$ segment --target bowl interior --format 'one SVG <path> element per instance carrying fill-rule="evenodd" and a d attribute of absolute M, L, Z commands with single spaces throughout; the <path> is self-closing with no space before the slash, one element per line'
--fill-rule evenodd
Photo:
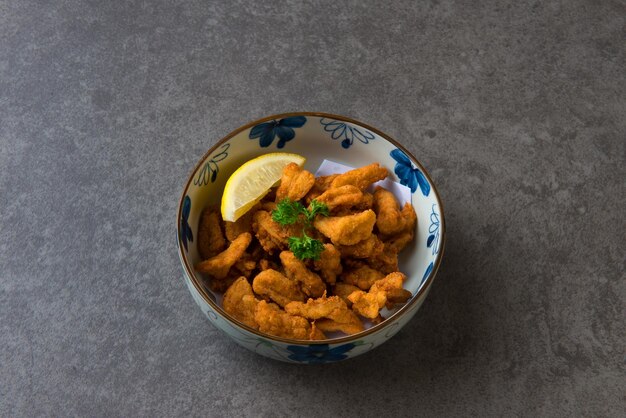
<path fill-rule="evenodd" d="M 377 161 L 389 170 L 391 179 L 406 185 L 411 189 L 410 199 L 419 220 L 415 240 L 399 255 L 399 269 L 408 276 L 404 287 L 416 297 L 419 291 L 428 284 L 436 269 L 442 248 L 444 227 L 441 204 L 434 186 L 422 166 L 402 147 L 373 128 L 355 121 L 335 115 L 304 113 L 278 115 L 263 119 L 233 132 L 209 151 L 194 170 L 182 195 L 178 215 L 178 235 L 180 256 L 196 280 L 196 285 L 204 287 L 193 267 L 200 259 L 196 244 L 199 216 L 207 205 L 220 205 L 223 188 L 230 175 L 245 162 L 260 155 L 273 152 L 292 152 L 306 157 L 305 168 L 314 173 L 325 159 L 357 168 Z M 205 293 L 217 306 L 216 311 L 228 317 L 221 308 L 221 296 L 205 287 Z M 386 318 L 394 312 L 383 312 Z M 400 309 L 404 309 L 410 305 L 410 301 Z"/>

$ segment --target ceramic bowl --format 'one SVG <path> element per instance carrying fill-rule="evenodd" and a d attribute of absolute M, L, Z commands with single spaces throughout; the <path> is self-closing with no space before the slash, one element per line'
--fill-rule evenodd
<path fill-rule="evenodd" d="M 433 282 L 443 254 L 445 227 L 442 204 L 435 187 L 424 167 L 400 144 L 375 128 L 346 117 L 321 113 L 301 112 L 270 116 L 240 127 L 218 142 L 205 154 L 193 170 L 183 189 L 177 213 L 177 233 L 178 251 L 183 269 L 183 277 L 194 300 L 211 323 L 245 348 L 273 359 L 295 363 L 325 363 L 354 357 L 370 350 L 386 341 L 399 331 L 414 315 L 423 302 Z M 413 297 L 381 323 L 355 335 L 321 341 L 290 340 L 261 333 L 230 317 L 221 307 L 221 295 L 215 294 L 207 288 L 193 266 L 200 261 L 196 245 L 199 216 L 204 207 L 210 204 L 219 206 L 224 186 L 231 173 L 248 160 L 269 152 L 287 152 L 299 154 L 306 157 L 305 169 L 315 172 L 324 158 L 356 168 L 377 161 L 389 170 L 392 179 L 410 187 L 411 202 L 417 213 L 418 223 L 415 240 L 400 255 L 399 262 L 400 270 L 408 276 L 404 287 L 413 293 Z"/>

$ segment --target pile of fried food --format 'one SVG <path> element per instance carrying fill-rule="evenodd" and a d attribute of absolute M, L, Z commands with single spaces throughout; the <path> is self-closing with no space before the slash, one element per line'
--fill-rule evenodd
<path fill-rule="evenodd" d="M 202 212 L 199 225 L 198 248 L 202 261 L 195 266 L 197 271 L 203 274 L 210 290 L 223 293 L 223 308 L 228 314 L 252 328 L 268 334 L 290 339 L 327 340 L 325 333 L 353 334 L 364 330 L 363 318 L 374 324 L 382 322 L 381 309 L 405 303 L 412 295 L 402 287 L 407 276 L 398 271 L 398 253 L 413 240 L 417 219 L 410 202 L 400 208 L 393 194 L 378 186 L 372 194 L 367 191 L 372 184 L 387 177 L 388 170 L 376 163 L 343 173 L 315 178 L 313 174 L 292 163 L 284 168 L 279 186 L 274 188 L 254 207 L 235 222 L 223 222 L 218 210 L 209 207 Z"/>

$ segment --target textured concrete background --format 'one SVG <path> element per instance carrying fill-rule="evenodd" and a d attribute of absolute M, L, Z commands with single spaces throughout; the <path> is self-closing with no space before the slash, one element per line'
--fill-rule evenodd
<path fill-rule="evenodd" d="M 626 400 L 626 330 L 625 223 L 626 135 L 625 28 L 626 4 L 622 1 L 466 1 L 383 2 L 277 1 L 62 1 L 0 0 L 0 416 L 383 416 L 623 416 Z M 294 366 L 271 361 L 241 349 L 209 324 L 194 304 L 183 283 L 174 240 L 175 210 L 181 188 L 192 166 L 215 141 L 242 124 L 268 114 L 297 110 L 315 110 L 344 114 L 374 125 L 403 142 L 428 167 L 444 199 L 449 236 L 444 262 L 428 299 L 413 321 L 390 342 L 359 359 L 321 367 Z"/>

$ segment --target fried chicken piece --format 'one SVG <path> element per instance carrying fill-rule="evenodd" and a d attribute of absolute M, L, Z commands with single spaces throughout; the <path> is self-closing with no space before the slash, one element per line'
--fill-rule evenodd
<path fill-rule="evenodd" d="M 398 253 L 402 251 L 414 238 L 414 230 L 407 230 L 396 235 L 392 236 L 385 241 L 386 244 L 393 252 Z"/>
<path fill-rule="evenodd" d="M 362 316 L 374 319 L 379 315 L 380 309 L 387 304 L 391 306 L 396 303 L 400 303 L 404 302 L 411 296 L 410 292 L 403 289 L 402 285 L 407 276 L 399 272 L 394 272 L 375 282 L 367 293 L 362 291 L 355 291 L 347 297 L 352 303 L 352 309 Z"/>
<path fill-rule="evenodd" d="M 258 329 L 258 325 L 254 318 L 255 318 L 255 311 L 258 301 L 255 297 L 251 286 L 245 277 L 238 277 L 226 291 L 224 294 L 223 303 L 223 307 L 226 312 L 238 320 L 254 329 Z"/>
<path fill-rule="evenodd" d="M 357 286 L 350 284 L 339 282 L 333 286 L 333 295 L 338 296 L 346 302 L 346 304 L 349 308 L 352 304 L 352 303 L 348 298 L 349 295 L 355 291 L 361 290 Z"/>
<path fill-rule="evenodd" d="M 348 296 L 348 298 L 352 303 L 352 309 L 361 316 L 368 318 L 376 318 L 379 314 L 380 309 L 384 307 L 387 301 L 385 292 L 365 292 L 361 290 L 357 290 Z"/>
<path fill-rule="evenodd" d="M 241 274 L 231 271 L 225 279 L 220 279 L 208 278 L 204 280 L 210 290 L 217 293 L 224 293 Z"/>
<path fill-rule="evenodd" d="M 355 186 L 351 185 L 345 185 L 334 188 L 330 188 L 316 198 L 317 201 L 326 204 L 331 212 L 337 207 L 349 208 L 361 203 L 363 194 L 361 190 Z"/>
<path fill-rule="evenodd" d="M 282 251 L 279 256 L 287 276 L 294 281 L 300 282 L 302 291 L 308 296 L 313 297 L 321 297 L 326 291 L 326 285 L 319 275 L 309 270 L 303 261 L 299 259 L 290 251 Z"/>
<path fill-rule="evenodd" d="M 324 340 L 328 338 L 326 336 L 316 325 L 314 321 L 311 325 L 311 331 L 309 335 L 309 339 L 312 340 Z"/>
<path fill-rule="evenodd" d="M 272 201 L 271 202 L 267 201 L 263 201 L 259 206 L 259 210 L 263 210 L 268 212 L 271 214 L 272 211 L 276 209 L 277 205 L 277 203 Z"/>
<path fill-rule="evenodd" d="M 379 163 L 374 163 L 369 165 L 348 171 L 336 177 L 331 183 L 331 187 L 336 188 L 345 185 L 354 185 L 363 191 L 375 182 L 386 178 L 388 174 L 388 170 L 380 165 Z"/>
<path fill-rule="evenodd" d="M 203 210 L 200 219 L 198 229 L 198 243 L 197 245 L 200 256 L 203 260 L 210 258 L 221 252 L 226 246 L 226 242 L 223 235 L 220 223 L 221 217 L 218 212 L 208 207 Z"/>
<path fill-rule="evenodd" d="M 323 193 L 330 188 L 332 182 L 339 174 L 332 174 L 334 175 L 322 176 L 316 178 L 313 186 L 309 192 L 305 197 L 306 204 L 310 204 L 311 200 L 315 199 Z"/>
<path fill-rule="evenodd" d="M 365 264 L 361 264 L 356 268 L 349 270 L 340 277 L 344 283 L 356 286 L 362 290 L 369 290 L 376 281 L 383 279 L 385 275 L 379 271 L 372 268 Z"/>
<path fill-rule="evenodd" d="M 326 318 L 315 321 L 316 327 L 325 332 L 335 332 L 337 331 L 342 332 L 348 335 L 354 334 L 360 332 L 364 330 L 363 324 L 359 318 L 355 315 L 353 321 L 348 323 L 340 323 L 331 319 L 326 319 Z"/>
<path fill-rule="evenodd" d="M 335 284 L 337 275 L 341 274 L 343 270 L 341 262 L 341 254 L 333 244 L 329 243 L 324 244 L 324 250 L 321 254 L 319 259 L 313 262 L 314 268 L 320 272 L 320 275 L 327 284 Z"/>
<path fill-rule="evenodd" d="M 353 245 L 367 238 L 371 235 L 376 218 L 375 214 L 371 209 L 366 211 L 352 215 L 337 217 L 322 217 L 318 216 L 314 222 L 314 225 L 317 230 L 327 237 L 335 244 L 346 245 Z"/>
<path fill-rule="evenodd" d="M 405 230 L 409 230 L 413 231 L 415 229 L 417 221 L 417 216 L 415 210 L 411 204 L 407 202 L 403 207 L 401 212 L 402 216 L 406 223 Z"/>
<path fill-rule="evenodd" d="M 376 225 L 378 230 L 381 234 L 388 235 L 396 234 L 403 230 L 406 226 L 406 220 L 402 215 L 397 202 L 393 194 L 389 191 L 381 187 L 377 187 L 374 193 L 374 210 L 377 216 Z"/>
<path fill-rule="evenodd" d="M 256 267 L 256 262 L 251 254 L 244 252 L 241 258 L 237 260 L 233 267 L 243 276 L 249 278 Z"/>
<path fill-rule="evenodd" d="M 330 174 L 332 175 L 322 176 L 316 178 L 314 187 L 318 189 L 322 192 L 326 191 L 327 190 L 331 187 L 332 183 L 339 174 Z"/>
<path fill-rule="evenodd" d="M 243 233 L 236 238 L 229 246 L 227 249 L 216 255 L 196 265 L 196 270 L 201 273 L 205 273 L 216 279 L 222 279 L 226 278 L 232 266 L 241 258 L 252 239 L 251 233 Z"/>
<path fill-rule="evenodd" d="M 384 278 L 374 283 L 369 292 L 384 292 L 387 299 L 386 305 L 390 310 L 395 304 L 404 303 L 413 295 L 409 291 L 404 289 L 402 286 L 407 276 L 400 272 L 394 272 L 389 274 Z"/>
<path fill-rule="evenodd" d="M 252 219 L 253 215 L 256 211 L 257 207 L 255 206 L 247 212 L 234 222 L 226 221 L 224 223 L 225 234 L 227 239 L 232 242 L 235 239 L 241 234 L 246 232 L 248 233 L 252 233 Z"/>
<path fill-rule="evenodd" d="M 272 300 L 282 307 L 293 301 L 304 301 L 305 297 L 295 281 L 286 277 L 278 271 L 272 269 L 268 269 L 261 272 L 254 278 L 252 286 L 255 293 L 261 296 Z"/>
<path fill-rule="evenodd" d="M 322 297 L 315 299 L 309 298 L 306 303 L 300 302 L 291 302 L 285 306 L 285 311 L 291 314 L 303 316 L 309 319 L 317 320 L 323 318 L 333 319 L 334 321 L 342 323 L 350 323 L 354 322 L 354 312 L 349 309 L 344 301 L 339 296 L 332 296 L 330 297 Z"/>
<path fill-rule="evenodd" d="M 395 252 L 398 253 L 408 245 L 413 240 L 415 233 L 415 229 L 417 222 L 417 217 L 414 209 L 410 203 L 406 203 L 402 209 L 402 211 L 399 211 L 400 219 L 396 224 L 402 226 L 402 228 L 391 234 L 380 228 L 379 221 L 381 218 L 380 213 L 377 218 L 377 226 L 383 240 L 387 245 L 391 249 Z M 389 224 L 385 222 L 383 217 L 383 222 Z"/>
<path fill-rule="evenodd" d="M 276 203 L 284 199 L 284 198 L 288 198 L 293 201 L 297 201 L 303 198 L 312 188 L 315 182 L 315 178 L 313 174 L 308 171 L 303 169 L 297 163 L 290 163 L 284 168 L 278 189 L 276 191 Z"/>
<path fill-rule="evenodd" d="M 260 210 L 254 213 L 252 226 L 258 240 L 265 251 L 272 255 L 277 250 L 284 250 L 288 248 L 288 238 L 291 236 L 301 236 L 301 225 L 297 224 L 283 226 L 272 220 L 270 213 L 266 211 Z"/>
<path fill-rule="evenodd" d="M 381 253 L 377 255 L 366 260 L 367 264 L 374 269 L 380 271 L 385 274 L 388 274 L 393 272 L 398 271 L 398 256 L 396 251 L 389 245 L 385 244 Z"/>
<path fill-rule="evenodd" d="M 264 258 L 259 261 L 259 268 L 261 271 L 271 269 L 275 270 L 279 270 L 280 269 L 280 265 L 272 260 Z"/>
<path fill-rule="evenodd" d="M 386 295 L 387 299 L 386 307 L 391 310 L 395 304 L 399 304 L 406 303 L 407 300 L 411 298 L 412 294 L 411 292 L 403 288 L 398 289 L 392 289 L 388 290 Z"/>
<path fill-rule="evenodd" d="M 374 202 L 374 198 L 373 194 L 364 191 L 362 197 L 356 208 L 362 210 L 371 209 L 373 206 Z"/>
<path fill-rule="evenodd" d="M 259 331 L 272 335 L 284 338 L 297 339 L 308 339 L 312 334 L 311 326 L 308 320 L 299 316 L 290 315 L 282 310 L 275 304 L 261 300 L 256 306 L 254 319 L 259 324 Z"/>
<path fill-rule="evenodd" d="M 375 282 L 370 289 L 370 292 L 388 292 L 393 290 L 402 289 L 403 282 L 406 280 L 406 275 L 400 272 L 396 271 L 391 273 L 387 275 L 383 278 Z"/>
<path fill-rule="evenodd" d="M 384 245 L 382 241 L 374 234 L 371 234 L 368 238 L 353 245 L 338 245 L 337 247 L 342 257 L 360 258 L 360 259 L 373 257 L 379 255 L 383 251 Z"/>

